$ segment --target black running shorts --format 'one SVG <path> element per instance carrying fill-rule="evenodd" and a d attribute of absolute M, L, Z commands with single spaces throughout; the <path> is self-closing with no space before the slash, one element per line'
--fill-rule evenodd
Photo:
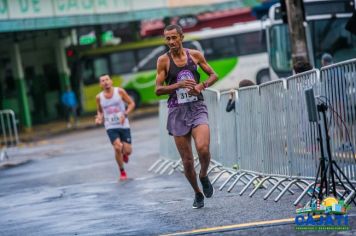
<path fill-rule="evenodd" d="M 107 132 L 109 138 L 112 144 L 113 144 L 116 139 L 122 140 L 120 141 L 126 143 L 131 144 L 131 133 L 129 128 L 117 128 L 115 129 L 108 129 Z"/>

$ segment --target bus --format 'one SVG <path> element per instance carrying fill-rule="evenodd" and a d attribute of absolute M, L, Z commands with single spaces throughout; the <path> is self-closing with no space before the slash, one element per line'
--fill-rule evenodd
<path fill-rule="evenodd" d="M 98 77 L 103 74 L 110 74 L 114 81 L 114 85 L 124 87 L 135 101 L 137 105 L 155 103 L 160 99 L 154 94 L 156 71 L 156 62 L 158 57 L 168 51 L 163 38 L 164 37 L 147 39 L 137 42 L 122 44 L 115 46 L 107 46 L 98 48 L 94 48 L 81 51 L 78 59 L 79 71 L 75 77 L 79 78 L 81 99 L 84 112 L 91 112 L 96 110 L 95 96 L 100 90 L 98 83 Z M 183 47 L 201 50 L 204 54 L 208 62 L 213 68 L 219 76 L 219 81 L 213 86 L 219 90 L 225 90 L 237 87 L 240 80 L 245 79 L 249 79 L 258 84 L 270 80 L 268 65 L 268 56 L 267 52 L 266 39 L 261 21 L 254 21 L 250 22 L 236 24 L 232 26 L 213 29 L 207 29 L 196 32 L 185 33 Z M 203 81 L 207 79 L 206 73 L 201 73 Z"/>
<path fill-rule="evenodd" d="M 334 62 L 338 62 L 356 57 L 356 36 L 344 29 L 355 8 L 356 0 L 304 0 L 305 17 L 306 21 L 304 23 L 306 31 L 309 58 L 312 65 L 317 68 L 321 68 L 321 58 L 324 53 L 332 54 Z M 266 34 L 270 66 L 270 74 L 272 79 L 287 77 L 292 75 L 292 67 L 291 48 L 289 34 L 288 25 L 283 23 L 281 16 L 281 8 L 279 3 L 272 6 L 269 11 L 269 17 L 264 23 Z"/>

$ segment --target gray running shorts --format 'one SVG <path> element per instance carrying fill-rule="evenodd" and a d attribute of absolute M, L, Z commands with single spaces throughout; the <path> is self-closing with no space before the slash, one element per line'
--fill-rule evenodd
<path fill-rule="evenodd" d="M 177 136 L 183 136 L 189 133 L 191 130 L 199 125 L 208 124 L 208 111 L 204 101 L 199 100 L 199 101 L 182 104 L 175 107 L 169 108 L 168 112 L 167 129 L 170 135 Z"/>

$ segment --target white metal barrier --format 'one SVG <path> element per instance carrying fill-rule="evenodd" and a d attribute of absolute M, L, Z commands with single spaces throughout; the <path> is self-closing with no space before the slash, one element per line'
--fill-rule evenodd
<path fill-rule="evenodd" d="M 0 150 L 1 148 L 0 155 L 0 161 L 5 160 L 3 159 L 8 158 L 8 149 L 16 147 L 19 143 L 18 130 L 17 130 L 15 114 L 12 110 L 6 109 L 8 110 L 1 110 L 0 113 L 0 129 L 1 127 L 0 134 Z"/>
<path fill-rule="evenodd" d="M 173 137 L 169 135 L 166 127 L 168 115 L 167 100 L 160 100 L 159 107 L 159 118 L 160 140 L 160 158 L 149 168 L 149 172 L 155 169 L 155 173 L 159 173 L 163 174 L 165 172 L 170 168 L 172 168 L 169 173 L 173 173 L 173 170 L 179 168 L 181 169 L 180 162 L 180 156 L 176 147 Z"/>
<path fill-rule="evenodd" d="M 318 69 L 292 76 L 284 80 L 273 81 L 257 86 L 242 88 L 237 91 L 235 111 L 228 113 L 225 110 L 229 95 L 228 92 L 221 93 L 212 89 L 204 90 L 204 98 L 208 108 L 211 137 L 214 141 L 210 147 L 212 157 L 217 163 L 221 163 L 227 170 L 233 165 L 238 164 L 239 170 L 232 173 L 220 188 L 220 191 L 231 179 L 235 179 L 228 189 L 229 192 L 239 180 L 246 185 L 239 194 L 242 194 L 256 181 L 258 181 L 250 195 L 251 196 L 266 183 L 270 189 L 264 197 L 266 199 L 277 189 L 280 193 L 275 199 L 276 202 L 288 191 L 293 194 L 290 188 L 294 185 L 304 191 L 294 203 L 297 204 L 313 185 L 319 162 L 320 150 L 316 123 L 309 123 L 304 91 L 313 86 L 315 95 L 330 106 L 328 117 L 330 124 L 330 133 L 332 144 L 332 153 L 335 160 L 347 177 L 352 180 L 356 181 L 356 166 L 354 146 L 356 145 L 356 59 L 321 68 L 320 74 Z M 161 127 L 161 142 L 165 145 L 175 145 L 167 140 L 165 127 Z M 172 150 L 161 147 L 161 156 L 170 155 L 173 160 L 177 158 Z M 160 125 L 166 124 L 166 118 L 160 113 Z M 164 111 L 167 106 L 161 107 L 160 111 Z M 218 179 L 214 178 L 213 184 Z"/>
<path fill-rule="evenodd" d="M 262 127 L 260 136 L 262 137 L 263 143 L 263 156 L 264 173 L 288 176 L 290 172 L 290 167 L 287 156 L 287 140 L 286 107 L 286 91 L 284 85 L 284 80 L 278 80 L 260 85 L 260 107 Z"/>
<path fill-rule="evenodd" d="M 319 71 L 316 70 L 311 71 L 295 75 L 287 78 L 287 97 L 286 101 L 287 115 L 287 120 L 288 126 L 287 130 L 288 144 L 288 157 L 291 167 L 289 175 L 297 177 L 308 177 L 316 175 L 317 166 L 320 155 L 319 144 L 317 140 L 318 133 L 316 124 L 309 122 L 308 117 L 304 90 L 313 87 L 316 95 L 320 94 L 319 89 L 320 85 L 319 76 Z"/>
<path fill-rule="evenodd" d="M 355 181 L 356 179 L 356 169 L 355 152 L 354 148 L 356 144 L 356 59 L 353 59 L 325 67 L 321 69 L 321 99 L 333 107 L 328 109 L 329 115 L 329 119 L 331 118 L 330 128 L 331 145 L 334 159 L 349 179 Z"/>
<path fill-rule="evenodd" d="M 259 110 L 260 103 L 260 99 L 258 86 L 254 86 L 250 87 L 244 88 L 238 90 L 238 96 L 236 102 L 236 124 L 238 147 L 239 147 L 238 154 L 239 163 L 241 169 L 259 172 L 263 173 L 263 162 L 264 164 L 263 156 L 264 158 L 262 147 L 261 127 L 260 108 Z"/>
<path fill-rule="evenodd" d="M 214 145 L 210 144 L 210 150 L 212 159 L 216 160 L 220 160 L 219 154 L 220 156 L 220 143 L 221 143 L 219 135 L 219 126 L 220 114 L 219 105 L 220 95 L 219 91 L 209 88 L 205 90 L 204 89 L 203 93 L 205 104 L 206 104 L 208 109 L 209 115 L 208 114 L 209 122 L 210 134 L 211 140 L 214 140 Z"/>
<path fill-rule="evenodd" d="M 238 159 L 237 152 L 238 154 L 237 140 L 237 136 L 236 132 L 231 132 L 236 130 L 236 121 L 235 112 L 226 112 L 226 106 L 229 100 L 230 92 L 228 91 L 220 94 L 219 109 L 218 113 L 221 115 L 218 121 L 218 135 L 220 138 L 220 153 L 216 160 L 222 164 L 227 167 L 232 167 L 238 163 Z"/>

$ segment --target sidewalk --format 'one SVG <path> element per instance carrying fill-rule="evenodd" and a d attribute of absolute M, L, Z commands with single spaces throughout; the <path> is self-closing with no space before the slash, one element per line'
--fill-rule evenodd
<path fill-rule="evenodd" d="M 38 125 L 34 125 L 31 132 L 20 132 L 19 137 L 21 145 L 31 142 L 36 142 L 52 136 L 63 134 L 71 132 L 75 132 L 79 130 L 84 130 L 98 127 L 94 122 L 94 115 L 85 115 L 87 116 L 82 116 L 78 118 L 78 125 L 75 127 L 68 128 L 67 124 L 64 120 L 58 121 L 53 121 L 49 123 L 45 124 Z M 128 116 L 131 121 L 138 119 L 144 118 L 148 116 L 157 115 L 159 110 L 158 105 L 151 105 L 136 109 L 133 113 Z"/>

